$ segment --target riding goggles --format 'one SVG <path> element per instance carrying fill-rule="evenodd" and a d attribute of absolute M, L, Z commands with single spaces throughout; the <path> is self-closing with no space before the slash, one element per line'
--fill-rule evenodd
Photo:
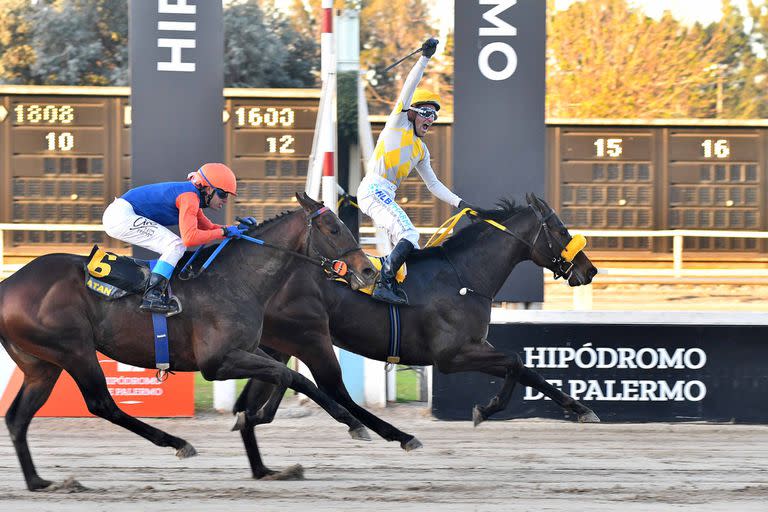
<path fill-rule="evenodd" d="M 420 116 L 426 119 L 431 119 L 434 121 L 436 121 L 438 117 L 437 111 L 433 108 L 429 107 L 412 107 L 409 109 L 415 112 Z"/>
<path fill-rule="evenodd" d="M 228 197 L 229 193 L 219 188 L 214 188 L 214 191 L 217 196 L 222 199 L 226 199 Z"/>

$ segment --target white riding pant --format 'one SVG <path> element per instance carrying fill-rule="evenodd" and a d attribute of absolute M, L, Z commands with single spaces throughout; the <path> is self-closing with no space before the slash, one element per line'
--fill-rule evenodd
<path fill-rule="evenodd" d="M 174 267 L 182 257 L 186 249 L 180 237 L 167 228 L 145 217 L 136 214 L 131 204 L 122 198 L 116 198 L 105 210 L 102 221 L 107 234 L 114 238 L 152 251 L 160 254 L 159 261 L 163 261 Z"/>
<path fill-rule="evenodd" d="M 357 194 L 358 204 L 362 212 L 371 217 L 377 227 L 387 232 L 391 242 L 395 246 L 400 239 L 406 239 L 412 243 L 415 248 L 419 249 L 419 233 L 405 212 L 394 200 L 396 187 L 388 181 L 374 175 L 368 175 L 362 180 Z"/>

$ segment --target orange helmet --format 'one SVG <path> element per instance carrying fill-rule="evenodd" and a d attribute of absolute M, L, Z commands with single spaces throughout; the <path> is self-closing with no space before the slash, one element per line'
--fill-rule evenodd
<path fill-rule="evenodd" d="M 232 170 L 227 166 L 220 163 L 206 163 L 196 171 L 187 176 L 196 186 L 209 186 L 215 189 L 219 189 L 234 196 L 237 196 L 237 185 L 236 178 Z"/>

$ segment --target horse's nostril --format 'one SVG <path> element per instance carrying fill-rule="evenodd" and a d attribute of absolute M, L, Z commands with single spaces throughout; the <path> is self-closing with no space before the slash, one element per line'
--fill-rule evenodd
<path fill-rule="evenodd" d="M 376 273 L 375 269 L 368 267 L 369 268 L 365 268 L 362 273 L 367 278 L 372 278 L 374 277 Z"/>
<path fill-rule="evenodd" d="M 593 267 L 592 267 L 587 271 L 587 275 L 590 280 L 595 276 L 598 272 L 597 268 Z"/>

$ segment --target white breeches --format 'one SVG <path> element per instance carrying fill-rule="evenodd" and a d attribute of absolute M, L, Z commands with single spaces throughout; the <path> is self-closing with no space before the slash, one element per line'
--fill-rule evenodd
<path fill-rule="evenodd" d="M 174 267 L 182 257 L 186 249 L 180 237 L 167 228 L 145 217 L 136 214 L 131 204 L 122 198 L 116 198 L 105 210 L 102 221 L 107 234 L 114 238 L 152 251 L 160 254 L 159 260 L 165 262 Z"/>

